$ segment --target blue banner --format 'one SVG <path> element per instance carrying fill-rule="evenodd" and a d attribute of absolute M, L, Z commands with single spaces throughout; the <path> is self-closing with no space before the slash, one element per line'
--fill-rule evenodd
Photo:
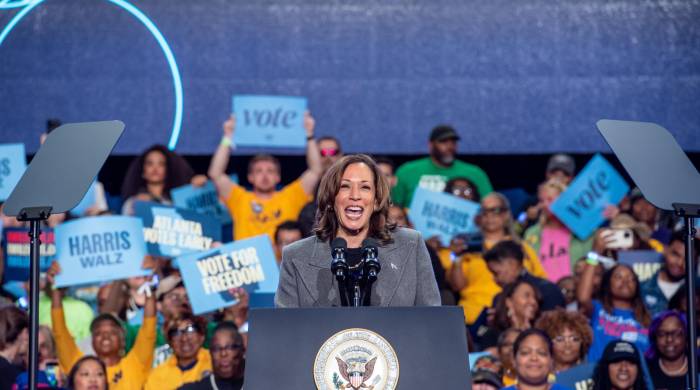
<path fill-rule="evenodd" d="M 3 249 L 5 257 L 5 264 L 4 281 L 27 281 L 29 278 L 30 254 L 30 239 L 28 235 L 29 228 L 5 228 L 3 232 Z M 53 229 L 46 228 L 41 231 L 40 238 L 41 242 L 40 249 L 40 271 L 44 272 L 49 268 L 56 253 L 56 249 Z"/>
<path fill-rule="evenodd" d="M 632 267 L 639 279 L 640 283 L 645 281 L 652 277 L 663 265 L 663 254 L 652 250 L 622 250 L 617 252 L 617 258 L 618 262 Z"/>
<path fill-rule="evenodd" d="M 210 249 L 213 242 L 221 240 L 221 224 L 214 218 L 191 211 L 149 202 L 135 202 L 134 207 L 136 216 L 141 218 L 144 226 L 143 233 L 149 254 L 157 256 L 174 257 Z"/>
<path fill-rule="evenodd" d="M 61 224 L 56 228 L 56 258 L 61 268 L 61 273 L 56 276 L 56 287 L 60 287 L 101 282 L 137 276 L 149 275 L 151 271 L 141 268 L 146 252 L 146 248 L 143 236 L 143 224 L 139 218 L 124 216 L 103 216 L 82 218 Z"/>
<path fill-rule="evenodd" d="M 416 229 L 420 231 L 425 239 L 438 235 L 443 244 L 448 245 L 453 236 L 462 233 L 474 233 L 478 231 L 474 218 L 479 212 L 479 203 L 468 201 L 447 193 L 435 192 L 421 188 L 416 188 L 409 210 L 409 218 Z"/>
<path fill-rule="evenodd" d="M 558 218 L 580 239 L 586 239 L 605 221 L 603 210 L 609 205 L 617 205 L 629 191 L 629 187 L 624 179 L 602 155 L 596 154 L 572 182 L 565 192 L 561 194 L 550 207 L 551 211 Z"/>
<path fill-rule="evenodd" d="M 224 225 L 232 223 L 230 214 L 225 206 L 219 198 L 213 182 L 209 181 L 202 187 L 195 187 L 191 185 L 182 186 L 171 190 L 171 197 L 175 206 L 179 208 L 191 210 L 201 214 L 207 215 L 216 218 Z M 231 175 L 231 179 L 234 183 L 238 183 L 238 179 L 237 175 Z"/>
<path fill-rule="evenodd" d="M 281 96 L 247 95 L 233 96 L 233 111 L 236 117 L 236 128 L 233 139 L 238 146 L 283 147 L 304 148 L 306 144 L 306 134 L 303 126 L 304 116 L 307 106 L 307 99 L 302 97 Z"/>
<path fill-rule="evenodd" d="M 208 312 L 235 304 L 238 300 L 229 293 L 230 289 L 242 287 L 251 295 L 251 306 L 255 306 L 254 302 L 259 301 L 256 297 L 263 295 L 272 297 L 276 291 L 279 279 L 279 271 L 269 237 L 265 234 L 251 238 L 242 240 L 221 246 L 206 252 L 187 255 L 178 258 L 177 262 L 195 314 L 199 314 Z"/>
<path fill-rule="evenodd" d="M 26 168 L 26 157 L 24 144 L 20 143 L 14 143 L 12 144 L 4 144 L 0 145 L 0 201 L 3 201 L 7 199 L 22 176 Z"/>
<path fill-rule="evenodd" d="M 577 390 L 586 390 L 590 388 L 588 385 L 592 382 L 593 371 L 595 367 L 595 363 L 583 363 L 561 372 L 556 375 L 556 383 L 568 389 Z"/>

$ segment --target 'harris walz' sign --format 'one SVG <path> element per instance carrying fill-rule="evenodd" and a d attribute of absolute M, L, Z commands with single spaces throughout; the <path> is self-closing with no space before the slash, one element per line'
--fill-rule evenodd
<path fill-rule="evenodd" d="M 238 300 L 230 294 L 229 290 L 241 287 L 245 288 L 251 296 L 251 302 L 255 301 L 256 295 L 265 294 L 275 294 L 279 278 L 279 271 L 269 238 L 266 234 L 226 244 L 203 253 L 190 254 L 178 258 L 177 262 L 195 314 L 200 314 L 235 304 Z"/>
<path fill-rule="evenodd" d="M 82 218 L 59 225 L 56 229 L 56 258 L 61 268 L 61 273 L 56 276 L 56 287 L 93 283 L 149 274 L 147 270 L 141 268 L 146 251 L 143 235 L 143 226 L 140 218 L 123 216 L 103 216 Z"/>
<path fill-rule="evenodd" d="M 143 234 L 149 254 L 157 256 L 174 257 L 186 254 L 210 249 L 214 241 L 221 241 L 221 223 L 212 217 L 196 213 L 192 211 L 165 206 L 159 204 L 146 202 L 135 202 L 135 215 L 142 218 L 144 226 Z"/>
<path fill-rule="evenodd" d="M 477 229 L 474 219 L 479 210 L 479 204 L 465 200 L 450 194 L 430 191 L 419 187 L 415 191 L 410 207 L 409 216 L 416 229 L 420 231 L 425 239 L 438 235 L 444 245 L 448 245 L 454 235 L 462 233 L 474 233 Z"/>
<path fill-rule="evenodd" d="M 29 228 L 6 228 L 3 232 L 3 248 L 5 256 L 5 264 L 4 281 L 26 281 L 29 277 L 30 255 L 30 239 L 28 235 Z M 56 247 L 54 243 L 54 233 L 52 229 L 42 229 L 40 236 L 41 243 L 40 250 L 40 271 L 45 272 L 49 267 L 56 253 Z"/>

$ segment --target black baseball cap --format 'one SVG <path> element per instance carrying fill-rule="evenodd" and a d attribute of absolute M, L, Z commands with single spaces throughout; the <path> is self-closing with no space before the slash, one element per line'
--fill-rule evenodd
<path fill-rule="evenodd" d="M 490 370 L 486 369 L 479 368 L 472 372 L 472 384 L 478 384 L 480 383 L 485 384 L 489 384 L 498 388 L 503 388 L 503 383 L 501 379 L 497 374 Z"/>
<path fill-rule="evenodd" d="M 639 365 L 639 354 L 635 345 L 629 342 L 621 340 L 615 340 L 607 344 L 601 359 L 608 363 L 622 361 L 628 361 Z"/>
<path fill-rule="evenodd" d="M 431 141 L 442 141 L 452 139 L 456 140 L 460 140 L 461 138 L 457 133 L 454 128 L 448 125 L 439 125 L 432 129 L 429 140 Z"/>

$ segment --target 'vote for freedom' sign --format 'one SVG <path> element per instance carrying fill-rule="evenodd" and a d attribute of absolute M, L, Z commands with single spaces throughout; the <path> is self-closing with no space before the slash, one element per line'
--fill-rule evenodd
<path fill-rule="evenodd" d="M 143 224 L 139 218 L 123 216 L 103 216 L 82 218 L 64 223 L 56 227 L 56 258 L 61 268 L 61 272 L 56 277 L 56 286 L 59 287 L 100 282 L 150 274 L 149 270 L 142 269 L 143 260 L 146 254 L 146 248 L 143 237 Z"/>
<path fill-rule="evenodd" d="M 241 287 L 245 288 L 251 296 L 251 303 L 257 294 L 275 294 L 279 278 L 279 272 L 269 237 L 265 234 L 227 244 L 203 253 L 192 254 L 180 257 L 177 260 L 195 315 L 208 312 L 235 304 L 238 300 L 229 293 L 230 289 Z"/>
<path fill-rule="evenodd" d="M 214 185 L 210 180 L 203 187 L 195 187 L 190 185 L 181 186 L 171 190 L 171 195 L 174 205 L 179 208 L 191 210 L 201 214 L 208 215 L 218 219 L 223 225 L 228 224 L 232 221 L 229 213 L 225 205 L 221 203 Z M 238 183 L 237 175 L 232 175 L 231 178 L 233 182 Z"/>
<path fill-rule="evenodd" d="M 550 207 L 551 211 L 580 239 L 587 239 L 604 221 L 603 210 L 609 205 L 615 205 L 619 203 L 630 189 L 623 178 L 602 155 L 596 154 L 573 181 L 566 191 L 562 193 Z"/>
<path fill-rule="evenodd" d="M 3 248 L 5 256 L 5 266 L 4 281 L 27 281 L 29 278 L 30 256 L 30 238 L 28 235 L 29 229 L 25 228 L 6 228 L 3 232 Z M 54 231 L 51 229 L 42 229 L 40 236 L 40 271 L 44 272 L 49 268 L 56 253 L 56 248 L 54 242 Z"/>
<path fill-rule="evenodd" d="M 136 202 L 134 205 L 135 215 L 141 218 L 144 226 L 143 233 L 147 247 L 148 253 L 156 256 L 175 257 L 186 254 L 210 249 L 213 242 L 221 240 L 221 224 L 214 218 L 191 211 L 149 202 Z"/>
<path fill-rule="evenodd" d="M 285 147 L 304 148 L 306 144 L 306 137 L 303 125 L 304 116 L 307 106 L 307 99 L 302 97 L 281 96 L 247 95 L 233 96 L 233 111 L 236 117 L 236 130 L 234 136 L 234 140 L 237 145 L 242 146 Z"/>
<path fill-rule="evenodd" d="M 444 245 L 448 245 L 454 235 L 462 233 L 475 233 L 478 229 L 475 224 L 474 219 L 479 210 L 479 203 L 468 201 L 447 193 L 430 191 L 419 187 L 415 190 L 408 215 L 415 227 L 426 239 L 438 235 Z"/>
<path fill-rule="evenodd" d="M 26 168 L 26 160 L 24 144 L 18 143 L 12 144 L 4 144 L 0 145 L 0 201 L 3 201 L 7 199 L 22 176 Z"/>

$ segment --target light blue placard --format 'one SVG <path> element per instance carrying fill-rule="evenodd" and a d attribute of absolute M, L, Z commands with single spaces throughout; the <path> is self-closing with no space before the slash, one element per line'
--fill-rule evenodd
<path fill-rule="evenodd" d="M 605 221 L 603 210 L 609 205 L 617 205 L 629 191 L 629 187 L 622 176 L 614 169 L 602 155 L 596 154 L 578 175 L 564 193 L 563 192 L 550 207 L 551 211 L 580 239 L 586 239 Z"/>
<path fill-rule="evenodd" d="M 84 216 L 88 209 L 93 206 L 96 202 L 96 183 L 94 180 L 83 198 L 78 204 L 77 206 L 73 208 L 70 212 L 75 216 Z"/>
<path fill-rule="evenodd" d="M 142 269 L 143 260 L 146 254 L 146 247 L 143 236 L 143 224 L 139 218 L 123 216 L 102 216 L 82 218 L 58 225 L 55 229 L 56 251 L 56 258 L 61 268 L 61 273 L 56 276 L 56 286 L 59 287 L 100 282 L 150 274 L 149 270 Z"/>
<path fill-rule="evenodd" d="M 237 300 L 228 291 L 233 288 L 242 287 L 251 295 L 251 303 L 256 294 L 272 294 L 276 291 L 279 279 L 279 271 L 269 237 L 265 235 L 261 235 L 252 238 L 241 240 L 204 252 L 182 256 L 177 259 L 183 279 L 186 288 L 195 314 L 210 312 L 217 309 L 235 304 Z"/>
<path fill-rule="evenodd" d="M 236 117 L 236 129 L 234 135 L 234 142 L 240 146 L 283 147 L 304 148 L 306 144 L 306 134 L 303 125 L 304 116 L 307 106 L 307 99 L 302 97 L 253 95 L 238 95 L 233 97 L 233 111 Z"/>
<path fill-rule="evenodd" d="M 226 207 L 220 200 L 213 182 L 209 181 L 202 187 L 195 187 L 191 185 L 181 186 L 171 190 L 171 195 L 174 205 L 179 208 L 191 210 L 201 214 L 208 215 L 216 218 L 223 224 L 230 224 L 232 220 L 230 215 Z M 231 179 L 234 183 L 238 183 L 238 175 L 231 175 Z"/>
<path fill-rule="evenodd" d="M 20 143 L 15 143 L 11 144 L 0 144 L 0 201 L 3 201 L 7 199 L 23 174 L 26 168 L 26 157 L 24 144 Z"/>
<path fill-rule="evenodd" d="M 221 240 L 222 230 L 221 224 L 217 219 L 189 210 L 172 207 L 150 202 L 134 202 L 135 215 L 142 220 L 144 227 L 144 238 L 146 242 L 148 253 L 155 256 L 175 257 L 210 249 L 213 243 Z"/>
<path fill-rule="evenodd" d="M 438 235 L 444 245 L 448 245 L 453 236 L 460 233 L 475 233 L 478 229 L 473 218 L 479 213 L 479 203 L 468 201 L 447 193 L 430 191 L 419 187 L 415 189 L 409 212 L 409 217 L 416 229 L 420 231 L 425 239 Z"/>

